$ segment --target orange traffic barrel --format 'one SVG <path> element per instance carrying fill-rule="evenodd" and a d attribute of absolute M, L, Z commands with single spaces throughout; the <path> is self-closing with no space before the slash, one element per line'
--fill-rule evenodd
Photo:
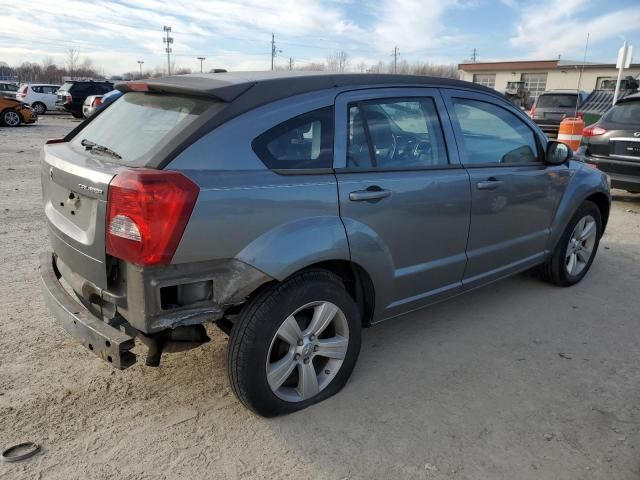
<path fill-rule="evenodd" d="M 561 121 L 559 131 L 557 136 L 557 140 L 570 146 L 572 150 L 576 151 L 579 147 L 581 142 L 582 134 L 585 124 L 583 119 L 579 117 L 567 117 Z"/>

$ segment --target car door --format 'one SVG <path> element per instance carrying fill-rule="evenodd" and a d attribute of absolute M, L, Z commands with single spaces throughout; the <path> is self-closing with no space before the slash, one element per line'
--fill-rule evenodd
<path fill-rule="evenodd" d="M 41 88 L 43 88 L 44 94 L 44 101 L 46 105 L 48 110 L 55 110 L 55 103 L 57 99 L 57 93 L 58 87 L 54 86 L 45 86 Z"/>
<path fill-rule="evenodd" d="M 491 95 L 460 90 L 446 90 L 444 94 L 463 165 L 469 173 L 471 184 L 471 220 L 467 250 L 468 261 L 463 282 L 467 286 L 495 279 L 539 263 L 544 259 L 552 221 L 560 199 L 569 179 L 569 171 L 566 165 L 554 166 L 545 164 L 542 146 L 545 139 L 530 124 L 524 115 L 505 101 Z"/>
<path fill-rule="evenodd" d="M 375 288 L 374 322 L 397 315 L 439 299 L 460 287 L 466 261 L 465 251 L 470 217 L 470 199 L 468 175 L 459 162 L 450 124 L 442 117 L 444 106 L 438 90 L 429 88 L 385 88 L 343 93 L 337 96 L 335 104 L 335 147 L 334 166 L 337 178 L 341 217 L 347 233 L 352 261 L 364 268 L 372 278 Z"/>

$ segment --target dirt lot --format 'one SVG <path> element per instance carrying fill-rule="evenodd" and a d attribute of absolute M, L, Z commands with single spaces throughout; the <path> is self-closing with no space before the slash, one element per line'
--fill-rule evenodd
<path fill-rule="evenodd" d="M 70 339 L 53 322 L 40 296 L 36 255 L 48 248 L 40 202 L 38 157 L 44 138 L 63 135 L 76 124 L 71 118 L 46 115 L 36 126 L 0 130 L 0 447 L 28 440 L 40 443 L 44 449 L 37 456 L 17 464 L 0 464 L 0 479 L 198 479 L 202 478 L 443 479 L 640 479 L 640 197 L 617 191 L 610 224 L 591 272 L 581 284 L 568 290 L 549 286 L 529 276 L 519 276 L 364 332 L 361 359 L 347 387 L 331 400 L 289 417 L 267 420 L 256 417 L 240 406 L 230 391 L 225 374 L 226 335 L 212 328 L 213 341 L 202 349 L 164 356 L 161 368 L 152 369 L 139 364 L 126 371 L 116 371 Z"/>

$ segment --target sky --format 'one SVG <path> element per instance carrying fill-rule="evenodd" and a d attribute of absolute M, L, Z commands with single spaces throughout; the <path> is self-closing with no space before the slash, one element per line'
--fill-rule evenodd
<path fill-rule="evenodd" d="M 340 50 L 347 52 L 352 70 L 361 62 L 371 64 L 390 61 L 394 46 L 398 47 L 401 61 L 456 64 L 470 58 L 473 48 L 477 49 L 478 61 L 526 59 L 583 59 L 587 32 L 590 36 L 587 61 L 615 63 L 618 49 L 625 39 L 635 47 L 634 59 L 640 59 L 640 0 L 612 0 L 605 2 L 590 0 L 234 0 L 92 0 L 0 0 L 0 62 L 16 65 L 24 61 L 41 62 L 46 56 L 62 64 L 69 48 L 79 50 L 81 60 L 89 58 L 108 75 L 138 70 L 137 60 L 144 61 L 144 70 L 166 68 L 167 61 L 162 40 L 164 25 L 171 25 L 174 39 L 172 61 L 178 67 L 200 70 L 199 56 L 205 57 L 204 69 L 225 68 L 229 70 L 265 70 L 270 68 L 271 34 L 275 34 L 278 53 L 275 64 L 285 66 L 291 57 L 297 67 L 320 61 Z"/>

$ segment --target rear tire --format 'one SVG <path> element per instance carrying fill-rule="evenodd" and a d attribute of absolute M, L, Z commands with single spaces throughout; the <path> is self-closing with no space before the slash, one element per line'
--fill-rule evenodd
<path fill-rule="evenodd" d="M 41 102 L 35 102 L 31 105 L 33 109 L 38 115 L 42 115 L 47 112 L 47 108 L 45 104 Z"/>
<path fill-rule="evenodd" d="M 71 112 L 72 116 L 77 119 L 83 119 L 84 117 L 84 115 L 80 112 Z"/>
<path fill-rule="evenodd" d="M 602 220 L 600 211 L 596 205 L 590 201 L 585 201 L 578 209 L 566 227 L 552 255 L 540 268 L 541 277 L 548 282 L 560 286 L 571 286 L 581 281 L 589 270 L 596 254 L 602 232 Z"/>
<path fill-rule="evenodd" d="M 227 359 L 228 375 L 234 393 L 245 406 L 259 415 L 269 417 L 298 411 L 336 394 L 346 383 L 356 363 L 361 343 L 361 325 L 359 311 L 340 278 L 331 272 L 320 270 L 311 270 L 296 275 L 279 284 L 266 288 L 244 306 L 231 332 Z"/>

